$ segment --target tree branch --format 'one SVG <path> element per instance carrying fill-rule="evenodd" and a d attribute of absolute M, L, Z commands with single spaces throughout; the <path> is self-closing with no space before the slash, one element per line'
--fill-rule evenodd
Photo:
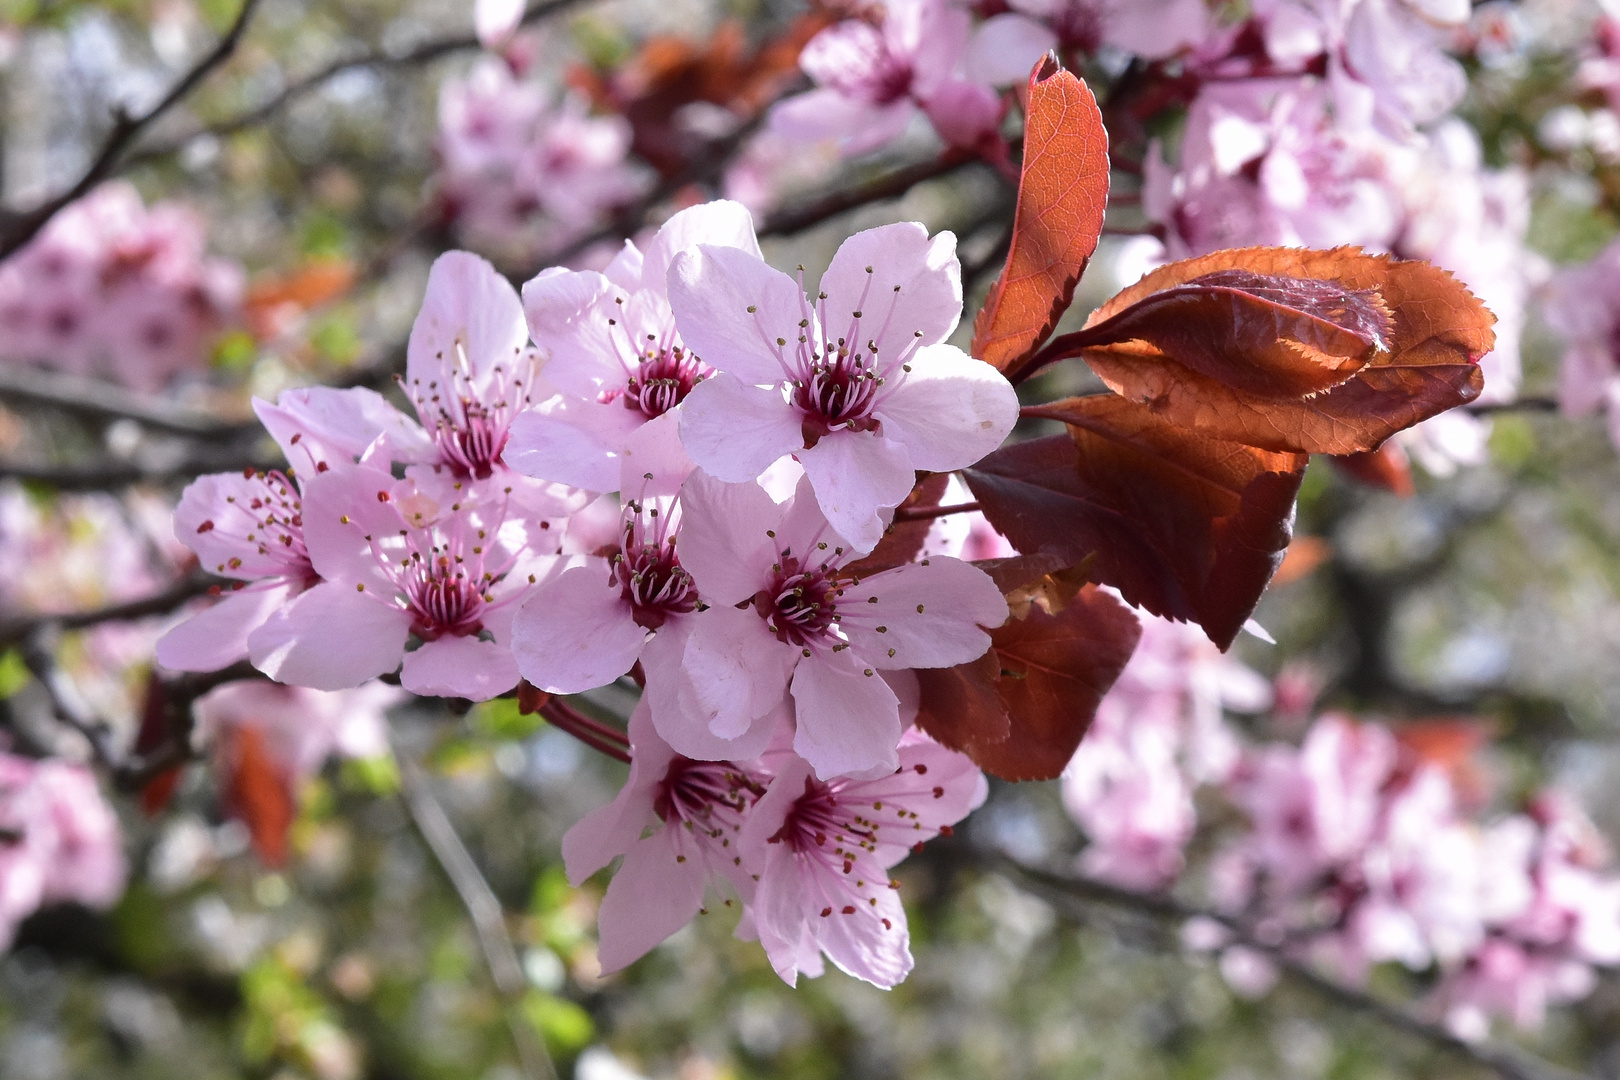
<path fill-rule="evenodd" d="M 48 406 L 91 418 L 111 420 L 129 419 L 148 427 L 179 435 L 215 440 L 257 430 L 257 423 L 246 424 L 227 421 L 156 398 L 133 393 L 107 382 L 6 363 L 0 365 L 0 400 Z"/>
<path fill-rule="evenodd" d="M 258 5 L 259 0 L 244 0 L 235 20 L 213 49 L 194 64 L 155 105 L 137 117 L 131 117 L 120 109 L 115 113 L 113 125 L 92 163 L 72 186 L 13 220 L 0 240 L 0 260 L 5 258 L 29 242 L 59 210 L 86 194 L 114 171 L 126 151 L 148 127 L 186 97 L 216 69 L 232 56 Z"/>
<path fill-rule="evenodd" d="M 768 214 L 759 231 L 760 235 L 791 235 L 805 230 L 840 214 L 866 204 L 901 197 L 918 183 L 948 175 L 982 159 L 966 151 L 948 149 L 938 157 L 902 167 L 862 184 Z"/>
<path fill-rule="evenodd" d="M 474 927 L 492 980 L 506 1003 L 505 1014 L 526 1075 L 543 1080 L 557 1080 L 557 1072 L 544 1045 L 528 1021 L 515 1011 L 527 988 L 527 980 L 506 924 L 504 908 L 493 892 L 445 812 L 429 788 L 428 779 L 414 762 L 401 756 L 402 791 L 411 819 L 453 886 Z"/>
<path fill-rule="evenodd" d="M 403 68 L 427 63 L 451 54 L 480 49 L 481 45 L 475 36 L 465 35 L 423 42 L 401 53 L 378 49 L 334 62 L 292 83 L 263 103 L 224 120 L 205 126 L 169 141 L 143 148 L 129 157 L 128 164 L 143 164 L 175 153 L 199 138 L 226 136 L 267 122 L 291 103 L 347 72 L 365 68 Z M 529 25 L 582 4 L 588 0 L 546 0 L 526 10 L 519 25 Z"/>
<path fill-rule="evenodd" d="M 1145 894 L 1086 878 L 1060 876 L 1028 866 L 1001 853 L 980 851 L 975 856 L 987 867 L 1025 891 L 1041 897 L 1073 919 L 1077 905 L 1101 905 L 1176 926 L 1194 918 L 1209 919 L 1222 925 L 1232 936 L 1232 942 L 1266 955 L 1280 970 L 1331 1003 L 1359 1013 L 1441 1050 L 1492 1070 L 1506 1080 L 1592 1080 L 1584 1074 L 1569 1070 L 1514 1046 L 1493 1041 L 1470 1042 L 1416 1016 L 1405 1008 L 1325 977 L 1278 946 L 1255 940 L 1238 921 L 1219 913 L 1192 907 L 1164 894 Z"/>
<path fill-rule="evenodd" d="M 54 626 L 63 631 L 84 629 L 106 622 L 129 620 L 167 614 L 191 599 L 203 594 L 211 587 L 222 584 L 223 580 L 198 570 L 172 583 L 161 591 L 145 598 L 121 602 L 77 613 L 34 615 L 0 620 L 0 649 L 14 645 L 47 626 Z"/>

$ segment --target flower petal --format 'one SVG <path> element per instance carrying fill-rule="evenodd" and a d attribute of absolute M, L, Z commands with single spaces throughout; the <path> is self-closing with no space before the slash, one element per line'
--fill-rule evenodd
<path fill-rule="evenodd" d="M 670 824 L 632 846 L 608 887 L 599 910 L 599 941 L 598 956 L 603 974 L 614 972 L 638 959 L 688 923 L 701 907 L 707 876 L 704 860 L 685 856 L 679 847 L 679 824 Z"/>
<path fill-rule="evenodd" d="M 896 749 L 901 733 L 897 698 L 885 681 L 848 651 L 817 655 L 801 661 L 795 669 L 792 684 L 798 727 L 793 750 L 812 765 L 820 779 L 898 766 Z"/>
<path fill-rule="evenodd" d="M 705 600 L 725 607 L 746 600 L 764 587 L 776 554 L 770 533 L 781 524 L 783 511 L 757 483 L 725 483 L 699 470 L 688 477 L 681 490 L 682 517 L 677 547 L 682 565 L 693 578 Z"/>
<path fill-rule="evenodd" d="M 543 374 L 547 383 L 564 394 L 593 401 L 604 389 L 622 389 L 628 373 L 618 352 L 609 319 L 617 316 L 617 300 L 626 292 L 595 271 L 573 271 L 558 267 L 545 270 L 523 286 L 522 304 L 533 340 L 551 356 Z"/>
<path fill-rule="evenodd" d="M 606 685 L 631 669 L 640 654 L 648 632 L 633 621 L 631 610 L 604 559 L 591 559 L 589 565 L 572 568 L 534 592 L 516 613 L 512 629 L 512 650 L 523 678 L 548 693 L 573 694 Z"/>
<path fill-rule="evenodd" d="M 681 410 L 680 435 L 689 457 L 702 469 L 721 479 L 736 483 L 755 480 L 780 458 L 800 450 L 804 444 L 801 414 L 786 402 L 779 388 L 748 385 L 733 375 L 721 373 L 704 380 L 688 395 Z"/>
<path fill-rule="evenodd" d="M 660 296 L 667 296 L 667 278 L 675 254 L 701 244 L 738 249 L 757 258 L 761 257 L 751 214 L 743 204 L 727 200 L 715 200 L 684 209 L 671 216 L 660 228 L 646 249 L 641 277 L 641 288 Z"/>
<path fill-rule="evenodd" d="M 642 424 L 643 416 L 619 403 L 605 404 L 577 397 L 560 396 L 515 417 L 503 458 L 514 469 L 529 476 L 566 484 L 594 492 L 617 491 L 620 465 L 618 457 L 627 438 Z"/>
<path fill-rule="evenodd" d="M 156 644 L 156 657 L 159 664 L 172 671 L 202 672 L 220 670 L 248 656 L 247 637 L 289 599 L 293 586 L 281 579 L 270 580 L 226 594 L 223 599 L 172 628 Z"/>
<path fill-rule="evenodd" d="M 782 357 L 802 332 L 814 336 L 817 330 L 800 287 L 793 279 L 766 264 L 760 257 L 736 248 L 702 245 L 675 254 L 668 277 L 669 300 L 684 342 L 711 366 L 753 384 L 778 384 L 789 378 Z M 799 323 L 809 317 L 813 325 L 801 331 Z"/>
<path fill-rule="evenodd" d="M 460 697 L 475 701 L 488 700 L 516 687 L 520 677 L 517 665 L 511 651 L 503 645 L 469 636 L 446 636 L 424 644 L 416 650 L 405 655 L 401 671 L 401 685 L 413 693 L 424 696 Z"/>
<path fill-rule="evenodd" d="M 248 636 L 249 657 L 255 667 L 277 681 L 325 691 L 352 688 L 398 667 L 410 631 L 411 615 L 400 609 L 368 598 L 349 585 L 324 582 L 299 595 Z"/>
<path fill-rule="evenodd" d="M 909 364 L 911 370 L 898 376 L 898 382 L 881 398 L 874 411 L 882 423 L 885 437 L 905 447 L 915 468 L 940 473 L 970 466 L 1000 446 L 1020 416 L 1017 396 L 1007 379 L 990 365 L 973 358 L 951 345 L 938 345 L 920 350 Z"/>
<path fill-rule="evenodd" d="M 656 823 L 655 794 L 657 786 L 666 775 L 675 752 L 653 731 L 650 710 L 644 699 L 632 712 L 629 723 L 631 758 L 629 775 L 623 787 L 613 801 L 588 813 L 564 834 L 561 849 L 569 881 L 576 887 L 638 841 L 648 826 Z"/>
<path fill-rule="evenodd" d="M 855 347 L 874 340 L 881 361 L 895 361 L 908 350 L 943 342 L 955 328 L 962 313 L 962 288 L 954 234 L 947 231 L 930 238 L 926 228 L 917 222 L 902 222 L 862 231 L 844 240 L 821 280 L 820 291 L 828 297 L 820 305 L 825 325 L 821 329 L 827 339 L 846 338 Z M 853 318 L 854 312 L 862 313 L 858 323 Z"/>
<path fill-rule="evenodd" d="M 857 655 L 867 663 L 896 668 L 938 668 L 967 663 L 983 655 L 990 646 L 990 637 L 982 627 L 996 628 L 1007 618 L 1007 603 L 991 578 L 977 567 L 954 558 L 935 556 L 922 563 L 906 564 L 862 580 L 840 600 L 840 610 L 847 613 L 840 625 Z"/>
<path fill-rule="evenodd" d="M 842 431 L 831 432 L 811 447 L 796 454 L 815 491 L 819 505 L 833 529 L 861 552 L 870 551 L 879 541 L 888 523 L 880 511 L 891 510 L 907 497 L 915 481 L 914 469 L 905 447 L 873 432 Z"/>
<path fill-rule="evenodd" d="M 466 251 L 450 251 L 438 256 L 431 268 L 422 306 L 415 321 L 408 341 L 406 383 L 415 388 L 444 378 L 445 370 L 462 370 L 480 390 L 496 365 L 510 365 L 521 356 L 529 340 L 522 304 L 515 289 L 487 260 Z"/>

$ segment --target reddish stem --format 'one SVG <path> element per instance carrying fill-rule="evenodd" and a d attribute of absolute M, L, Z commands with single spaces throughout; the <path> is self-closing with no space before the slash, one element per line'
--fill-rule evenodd
<path fill-rule="evenodd" d="M 896 510 L 894 517 L 896 523 L 903 522 L 929 520 L 953 514 L 977 511 L 981 508 L 978 501 L 944 506 L 918 507 L 902 507 Z"/>
<path fill-rule="evenodd" d="M 606 756 L 628 763 L 630 759 L 627 741 L 622 734 L 579 713 L 567 704 L 556 699 L 551 699 L 541 706 L 540 713 L 553 726 Z"/>

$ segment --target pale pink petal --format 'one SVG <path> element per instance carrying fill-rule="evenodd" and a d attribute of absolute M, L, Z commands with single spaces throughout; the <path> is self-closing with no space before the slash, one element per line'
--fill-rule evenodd
<path fill-rule="evenodd" d="M 558 397 L 519 415 L 513 422 L 503 458 L 512 468 L 527 475 L 596 492 L 617 490 L 620 467 L 618 455 L 627 437 L 643 423 L 643 414 L 618 402 L 605 404 L 577 397 Z"/>
<path fill-rule="evenodd" d="M 474 21 L 478 42 L 486 49 L 495 49 L 503 45 L 520 24 L 524 10 L 524 0 L 475 0 Z"/>
<path fill-rule="evenodd" d="M 911 93 L 914 98 L 926 99 L 936 86 L 958 69 L 969 39 L 972 20 L 967 11 L 945 0 L 893 0 L 886 6 L 883 33 L 888 48 L 894 56 L 909 58 L 912 75 Z"/>
<path fill-rule="evenodd" d="M 643 276 L 644 257 L 633 241 L 627 239 L 602 273 L 611 283 L 628 293 L 640 289 Z M 553 271 L 542 271 L 542 275 Z"/>
<path fill-rule="evenodd" d="M 883 423 L 883 435 L 905 447 L 915 468 L 928 471 L 949 471 L 970 466 L 1000 446 L 1018 419 L 1019 405 L 1015 391 L 998 370 L 950 345 L 939 345 L 920 350 L 898 382 L 874 410 Z"/>
<path fill-rule="evenodd" d="M 572 568 L 534 592 L 516 613 L 512 629 L 512 650 L 520 672 L 530 683 L 550 693 L 574 694 L 610 683 L 631 669 L 640 654 L 648 632 L 633 621 L 631 606 L 623 599 L 621 586 L 613 580 L 605 560 L 593 559 L 590 565 Z"/>
<path fill-rule="evenodd" d="M 820 948 L 807 922 L 805 907 L 807 898 L 802 891 L 796 856 L 785 844 L 777 843 L 768 849 L 759 886 L 751 906 L 760 942 L 777 975 L 791 987 L 796 985 L 799 973 L 818 978 L 822 971 Z"/>
<path fill-rule="evenodd" d="M 674 710 L 655 708 L 653 719 L 661 736 L 679 752 L 695 758 L 712 747 L 711 737 L 734 742 L 749 735 L 756 726 L 771 727 L 786 691 L 798 651 L 771 636 L 758 614 L 729 607 L 713 607 L 692 617 L 682 664 L 685 683 L 677 688 Z"/>
<path fill-rule="evenodd" d="M 800 52 L 799 61 L 801 69 L 819 84 L 825 86 L 845 87 L 860 79 L 875 67 L 885 55 L 887 47 L 880 29 L 860 19 L 846 19 L 820 31 L 809 40 Z"/>
<path fill-rule="evenodd" d="M 350 585 L 323 583 L 299 595 L 248 636 L 249 656 L 254 666 L 276 681 L 323 690 L 339 690 L 357 686 L 398 667 L 410 630 L 411 616 L 401 609 L 368 598 Z"/>
<path fill-rule="evenodd" d="M 534 342 L 551 357 L 544 374 L 547 383 L 566 394 L 594 401 L 604 389 L 622 389 L 628 373 L 619 357 L 618 345 L 628 344 L 607 320 L 618 315 L 616 300 L 625 293 L 599 272 L 548 268 L 523 286 L 522 303 Z"/>
<path fill-rule="evenodd" d="M 707 877 L 706 865 L 701 859 L 684 857 L 669 834 L 680 827 L 672 824 L 633 845 L 607 888 L 600 908 L 598 957 L 603 974 L 616 972 L 639 958 L 688 923 L 701 906 Z"/>
<path fill-rule="evenodd" d="M 802 414 L 787 403 L 780 388 L 751 386 L 727 372 L 706 379 L 689 393 L 681 411 L 680 434 L 687 453 L 701 469 L 727 482 L 753 481 L 783 456 L 799 451 L 804 445 Z"/>
<path fill-rule="evenodd" d="M 283 518 L 289 518 L 300 501 L 298 493 L 289 483 L 262 474 L 251 477 L 235 472 L 200 476 L 186 487 L 174 512 L 174 537 L 197 554 L 202 569 L 218 575 L 248 580 L 285 574 L 294 568 L 286 550 L 271 537 L 263 536 L 259 521 L 262 512 L 249 509 L 255 500 L 280 502 L 284 507 Z"/>
<path fill-rule="evenodd" d="M 949 557 L 934 557 L 923 563 L 910 563 L 862 580 L 840 600 L 840 609 L 848 613 L 840 625 L 857 655 L 869 662 L 897 668 L 932 668 L 952 666 L 977 659 L 991 646 L 985 629 L 998 626 L 1007 618 L 1007 606 L 1000 590 L 985 572 L 969 564 Z"/>
<path fill-rule="evenodd" d="M 642 698 L 655 722 L 665 730 L 681 730 L 681 754 L 695 760 L 751 760 L 763 753 L 783 728 L 791 730 L 793 720 L 790 703 L 784 693 L 776 709 L 757 719 L 736 739 L 724 739 L 695 724 L 681 723 L 678 717 L 702 710 L 691 683 L 685 676 L 684 659 L 693 619 L 683 618 L 661 628 L 646 644 L 641 659 L 647 682 Z"/>
<path fill-rule="evenodd" d="M 215 671 L 248 657 L 247 637 L 290 597 L 293 587 L 277 578 L 262 583 L 227 593 L 223 599 L 169 630 L 156 644 L 156 657 L 159 664 L 172 671 Z"/>
<path fill-rule="evenodd" d="M 999 141 L 999 130 L 1005 109 L 1002 98 L 989 86 L 981 82 L 953 78 L 946 80 L 933 90 L 924 105 L 925 111 L 939 136 L 952 146 L 969 150 Z"/>
<path fill-rule="evenodd" d="M 438 256 L 431 268 L 422 306 L 408 340 L 406 381 L 409 386 L 426 388 L 431 382 L 444 380 L 444 369 L 464 370 L 478 387 L 497 364 L 510 365 L 522 356 L 529 339 L 522 304 L 511 284 L 486 260 L 469 252 L 451 251 Z"/>
<path fill-rule="evenodd" d="M 1026 16 L 1011 12 L 1004 12 L 989 19 L 980 25 L 970 41 L 966 52 L 965 71 L 970 78 L 998 86 L 1014 85 L 1026 81 L 1036 62 L 1057 44 L 1056 34 L 1044 24 Z"/>
<path fill-rule="evenodd" d="M 669 300 L 685 343 L 713 368 L 732 373 L 748 384 L 777 384 L 789 377 L 782 359 L 801 333 L 816 333 L 813 318 L 809 330 L 801 330 L 799 322 L 807 317 L 807 305 L 799 285 L 791 278 L 767 265 L 761 258 L 736 248 L 703 245 L 676 254 L 668 276 Z"/>
<path fill-rule="evenodd" d="M 661 226 L 645 252 L 640 288 L 659 296 L 667 296 L 667 279 L 671 264 L 677 253 L 700 244 L 733 248 L 760 258 L 751 214 L 741 203 L 725 200 L 714 200 L 679 211 Z"/>
<path fill-rule="evenodd" d="M 798 730 L 794 743 L 795 752 L 809 762 L 821 778 L 899 765 L 896 749 L 901 733 L 897 698 L 882 678 L 847 651 L 803 659 L 794 670 L 792 693 L 796 706 Z"/>
<path fill-rule="evenodd" d="M 628 497 L 638 499 L 659 498 L 676 495 L 694 466 L 685 451 L 680 434 L 680 418 L 677 412 L 670 410 L 641 425 L 626 439 L 620 461 L 619 489 Z"/>
<path fill-rule="evenodd" d="M 858 342 L 876 341 L 880 361 L 892 361 L 909 349 L 941 343 L 956 327 L 962 312 L 962 290 L 954 234 L 943 231 L 930 239 L 927 229 L 917 222 L 901 222 L 862 231 L 844 240 L 821 279 L 820 290 L 828 298 L 821 303 L 827 323 L 821 330 L 828 339 L 845 338 Z M 858 326 L 851 320 L 854 312 L 862 313 Z"/>
<path fill-rule="evenodd" d="M 446 636 L 430 642 L 405 655 L 401 671 L 401 685 L 413 693 L 425 696 L 459 697 L 477 701 L 488 700 L 516 687 L 520 677 L 517 665 L 510 649 L 497 643 L 470 636 Z"/>
<path fill-rule="evenodd" d="M 796 454 L 814 488 L 820 507 L 833 528 L 859 551 L 870 551 L 881 538 L 888 523 L 879 511 L 893 508 L 907 497 L 915 481 L 914 468 L 904 447 L 875 433 L 842 430 L 823 436 L 815 446 Z"/>
<path fill-rule="evenodd" d="M 337 467 L 306 481 L 303 500 L 302 527 L 310 562 L 323 578 L 348 584 L 363 583 L 381 596 L 392 596 L 394 584 L 380 568 L 372 544 L 397 537 L 405 522 L 396 506 L 399 484 L 390 473 L 366 466 Z"/>
<path fill-rule="evenodd" d="M 698 470 L 689 476 L 681 490 L 682 518 L 678 547 L 681 564 L 691 574 L 704 598 L 713 605 L 731 605 L 752 597 L 764 584 L 777 555 L 770 533 L 782 522 L 783 511 L 757 483 L 726 483 Z"/>
<path fill-rule="evenodd" d="M 428 436 L 416 422 L 399 411 L 377 392 L 364 387 L 338 388 L 317 386 L 285 390 L 275 406 L 255 397 L 252 408 L 299 476 L 313 476 L 322 465 L 350 464 L 383 435 L 393 460 L 412 462 L 434 460 L 436 452 Z"/>
<path fill-rule="evenodd" d="M 631 713 L 628 728 L 631 746 L 631 761 L 629 774 L 623 787 L 613 801 L 585 815 L 564 835 L 561 848 L 569 881 L 576 887 L 638 841 L 648 826 L 656 824 L 655 799 L 657 784 L 663 780 L 675 753 L 657 734 L 652 723 L 650 710 L 644 698 Z"/>
<path fill-rule="evenodd" d="M 902 981 L 913 967 L 907 922 L 897 888 L 876 887 L 864 903 L 837 907 L 828 917 L 807 916 L 821 948 L 840 970 L 887 990 Z M 841 883 L 818 881 L 824 887 L 818 899 L 824 901 L 823 909 L 837 900 L 848 900 L 846 895 L 829 886 Z M 846 910 L 851 906 L 857 908 L 853 913 Z"/>

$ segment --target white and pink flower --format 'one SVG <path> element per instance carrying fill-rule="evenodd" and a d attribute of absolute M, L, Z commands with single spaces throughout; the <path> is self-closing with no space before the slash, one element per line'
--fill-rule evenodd
<path fill-rule="evenodd" d="M 840 245 L 811 302 L 802 285 L 745 250 L 703 245 L 676 255 L 670 271 L 669 299 L 685 342 L 719 372 L 690 392 L 682 411 L 680 436 L 697 467 L 727 482 L 751 481 L 786 454 L 800 461 L 829 522 L 845 541 L 864 552 L 876 544 L 886 525 L 886 512 L 907 497 L 918 470 L 945 472 L 968 466 L 1001 444 L 1019 416 L 1016 394 L 999 371 L 944 342 L 959 322 L 963 296 L 953 234 L 930 237 L 919 223 L 901 223 L 860 232 Z"/>

